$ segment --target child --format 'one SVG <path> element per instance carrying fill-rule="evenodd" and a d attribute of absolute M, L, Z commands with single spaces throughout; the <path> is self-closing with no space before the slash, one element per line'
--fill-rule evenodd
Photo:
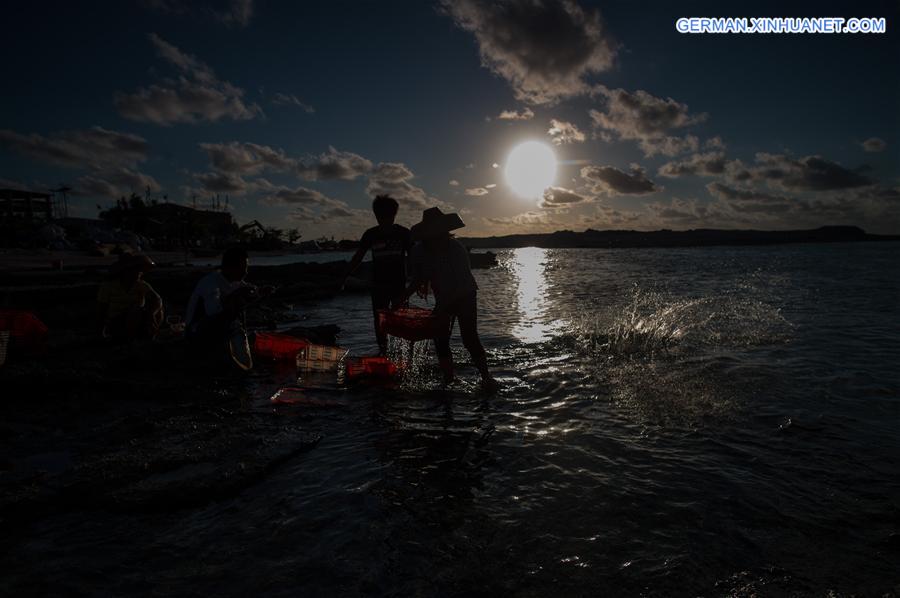
<path fill-rule="evenodd" d="M 482 378 L 482 386 L 487 392 L 495 393 L 499 386 L 488 370 L 486 354 L 477 332 L 477 285 L 471 271 L 468 252 L 449 232 L 466 226 L 457 214 L 445 214 L 437 207 L 424 210 L 422 221 L 411 228 L 412 238 L 422 242 L 414 248 L 413 265 L 413 280 L 403 296 L 407 298 L 425 283 L 430 283 L 436 302 L 433 314 L 450 319 L 455 317 L 458 322 L 462 340 Z M 454 380 L 452 355 L 448 335 L 435 339 L 435 347 L 446 384 Z"/>
<path fill-rule="evenodd" d="M 155 264 L 149 257 L 142 255 L 122 257 L 111 269 L 110 278 L 100 286 L 97 297 L 98 309 L 98 324 L 101 334 L 109 336 L 117 340 L 130 340 L 155 337 L 158 331 L 164 315 L 162 299 L 143 278 L 143 274 L 153 268 Z"/>
<path fill-rule="evenodd" d="M 361 239 L 359 248 L 351 261 L 344 278 L 344 284 L 362 261 L 367 251 L 371 250 L 373 263 L 374 275 L 372 294 L 372 305 L 375 324 L 376 337 L 382 356 L 387 352 L 387 336 L 381 328 L 378 316 L 378 309 L 396 309 L 405 303 L 405 292 L 407 274 L 406 261 L 411 246 L 410 231 L 404 227 L 394 223 L 398 208 L 398 202 L 388 195 L 380 195 L 374 198 L 372 206 L 378 225 L 365 231 Z"/>

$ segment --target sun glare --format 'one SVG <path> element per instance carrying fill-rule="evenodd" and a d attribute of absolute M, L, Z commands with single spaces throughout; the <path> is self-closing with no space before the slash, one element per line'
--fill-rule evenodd
<path fill-rule="evenodd" d="M 538 198 L 543 195 L 544 190 L 552 185 L 556 176 L 557 164 L 554 152 L 548 145 L 537 141 L 528 141 L 517 145 L 510 153 L 506 161 L 505 176 L 508 184 L 516 194 L 526 198 Z"/>

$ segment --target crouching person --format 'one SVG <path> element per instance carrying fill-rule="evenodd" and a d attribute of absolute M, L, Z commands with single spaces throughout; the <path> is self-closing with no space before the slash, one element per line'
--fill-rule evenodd
<path fill-rule="evenodd" d="M 259 288 L 245 281 L 249 267 L 247 251 L 240 247 L 230 247 L 223 254 L 220 268 L 202 278 L 197 284 L 189 300 L 185 317 L 185 335 L 187 340 L 198 347 L 203 352 L 202 356 L 216 360 L 224 357 L 230 339 L 236 334 L 244 332 L 241 316 L 245 307 L 257 299 L 272 293 L 272 287 Z"/>
<path fill-rule="evenodd" d="M 412 239 L 419 241 L 412 253 L 413 277 L 412 283 L 406 290 L 406 298 L 426 284 L 430 284 L 435 296 L 434 314 L 449 321 L 455 318 L 458 323 L 462 340 L 482 378 L 482 386 L 488 392 L 496 392 L 499 386 L 488 370 L 486 354 L 477 330 L 477 285 L 471 270 L 468 253 L 465 247 L 451 235 L 451 231 L 465 226 L 458 214 L 445 214 L 437 208 L 431 208 L 424 211 L 422 221 L 411 228 Z M 448 334 L 435 340 L 435 346 L 445 383 L 450 383 L 455 378 L 448 326 Z"/>
<path fill-rule="evenodd" d="M 111 267 L 109 279 L 103 282 L 99 288 L 97 298 L 98 310 L 97 323 L 102 336 L 118 341 L 128 341 L 155 338 L 164 317 L 163 301 L 148 282 L 143 280 L 143 274 L 153 268 L 156 264 L 148 257 L 143 255 L 121 256 L 117 263 Z"/>

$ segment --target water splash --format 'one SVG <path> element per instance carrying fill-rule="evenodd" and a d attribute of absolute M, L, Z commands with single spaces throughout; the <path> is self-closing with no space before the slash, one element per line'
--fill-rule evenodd
<path fill-rule="evenodd" d="M 744 347 L 784 342 L 790 338 L 791 326 L 778 309 L 766 302 L 754 297 L 738 293 L 686 299 L 673 297 L 664 293 L 645 291 L 635 286 L 626 305 L 580 319 L 574 326 L 576 344 L 594 355 L 598 352 L 616 356 L 643 355 L 680 350 Z"/>

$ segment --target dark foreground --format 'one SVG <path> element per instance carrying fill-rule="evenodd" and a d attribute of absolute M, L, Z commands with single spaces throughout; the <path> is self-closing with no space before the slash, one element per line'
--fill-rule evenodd
<path fill-rule="evenodd" d="M 897 596 L 900 553 L 900 379 L 897 375 L 900 274 L 892 244 L 866 244 L 683 250 L 519 250 L 500 253 L 498 267 L 476 273 L 481 290 L 480 322 L 493 370 L 505 387 L 497 398 L 481 395 L 463 351 L 458 353 L 462 383 L 446 390 L 434 386 L 429 353 L 421 353 L 399 389 L 367 384 L 341 390 L 322 382 L 306 404 L 272 405 L 268 396 L 296 373 L 267 365 L 247 378 L 192 372 L 177 342 L 161 342 L 145 358 L 80 339 L 90 319 L 63 316 L 73 309 L 59 288 L 35 306 L 55 332 L 49 356 L 0 368 L 0 440 L 5 448 L 0 477 L 0 593 L 73 595 L 478 596 Z M 373 349 L 368 296 L 325 293 L 332 275 L 303 266 L 251 275 L 284 284 L 318 280 L 307 299 L 299 292 L 252 315 L 256 325 L 307 326 L 325 337 L 340 325 L 338 341 L 362 355 Z M 153 282 L 162 290 L 184 276 L 158 270 Z"/>

